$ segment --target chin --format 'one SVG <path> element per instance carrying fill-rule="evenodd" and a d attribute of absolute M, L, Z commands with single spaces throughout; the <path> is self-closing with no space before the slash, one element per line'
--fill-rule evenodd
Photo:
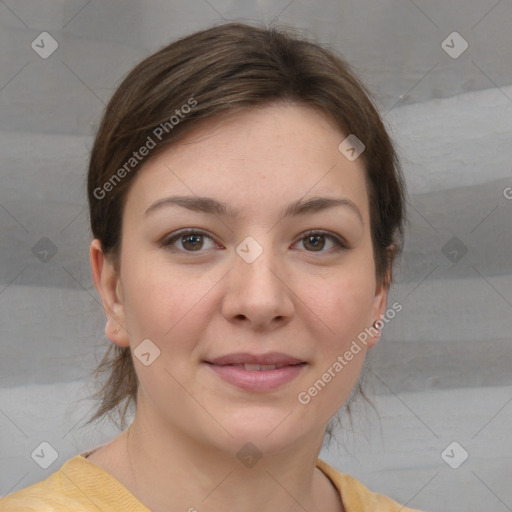
<path fill-rule="evenodd" d="M 223 444 L 227 441 L 227 450 L 232 451 L 236 454 L 245 447 L 249 451 L 253 449 L 265 454 L 277 453 L 290 448 L 304 438 L 312 434 L 310 429 L 320 431 L 322 427 L 318 425 L 316 429 L 312 426 L 308 429 L 307 421 L 290 412 L 292 408 L 276 407 L 261 407 L 248 407 L 240 409 L 234 417 L 224 419 L 219 421 L 233 437 L 226 436 Z"/>

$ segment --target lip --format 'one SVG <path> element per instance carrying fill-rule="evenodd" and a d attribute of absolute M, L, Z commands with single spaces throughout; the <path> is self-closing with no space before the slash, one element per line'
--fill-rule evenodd
<path fill-rule="evenodd" d="M 307 363 L 304 361 L 282 353 L 273 352 L 259 355 L 245 353 L 231 354 L 220 357 L 204 362 L 210 368 L 223 380 L 241 389 L 252 391 L 268 391 L 279 388 L 295 379 L 303 370 Z M 274 369 L 257 368 L 245 369 L 244 364 L 260 366 L 273 365 L 279 366 Z"/>

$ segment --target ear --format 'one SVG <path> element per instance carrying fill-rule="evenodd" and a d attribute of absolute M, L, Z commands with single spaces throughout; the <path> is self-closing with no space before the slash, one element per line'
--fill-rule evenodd
<path fill-rule="evenodd" d="M 386 276 L 384 280 L 378 280 L 376 284 L 375 296 L 374 297 L 372 315 L 372 325 L 370 331 L 374 334 L 369 337 L 367 345 L 369 349 L 376 345 L 380 339 L 382 324 L 382 318 L 384 318 L 386 309 L 388 292 L 389 290 L 390 276 Z M 375 322 L 379 322 L 377 327 Z"/>
<path fill-rule="evenodd" d="M 103 252 L 100 240 L 95 238 L 90 245 L 90 259 L 92 275 L 95 286 L 101 298 L 107 321 L 105 329 L 105 333 L 108 339 L 113 343 L 121 347 L 125 347 L 129 346 L 129 340 L 128 333 L 125 327 L 125 313 L 124 309 L 122 285 L 119 274 L 114 264 L 113 258 L 106 256 Z"/>

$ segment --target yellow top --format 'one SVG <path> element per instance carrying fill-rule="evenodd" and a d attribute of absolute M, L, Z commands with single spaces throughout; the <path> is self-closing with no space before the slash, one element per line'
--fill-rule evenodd
<path fill-rule="evenodd" d="M 117 512 L 151 512 L 125 487 L 109 473 L 101 467 L 87 459 L 84 454 L 77 455 L 66 462 L 61 468 L 46 479 L 11 494 L 0 500 L 0 512 Z M 390 498 L 373 492 L 351 476 L 341 473 L 319 458 L 316 465 L 333 483 L 340 493 L 344 507 L 346 512 L 420 512 L 402 506 Z"/>

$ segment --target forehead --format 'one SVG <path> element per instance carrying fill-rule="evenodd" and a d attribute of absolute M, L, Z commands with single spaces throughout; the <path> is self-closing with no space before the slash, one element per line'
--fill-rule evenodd
<path fill-rule="evenodd" d="M 131 185 L 127 201 L 138 210 L 167 195 L 181 194 L 213 197 L 226 202 L 243 214 L 251 215 L 309 196 L 344 196 L 357 204 L 364 218 L 368 213 L 364 163 L 359 159 L 350 162 L 337 148 L 346 137 L 329 117 L 317 110 L 307 106 L 288 104 L 273 104 L 216 117 L 205 121 L 178 143 L 146 162 Z"/>

